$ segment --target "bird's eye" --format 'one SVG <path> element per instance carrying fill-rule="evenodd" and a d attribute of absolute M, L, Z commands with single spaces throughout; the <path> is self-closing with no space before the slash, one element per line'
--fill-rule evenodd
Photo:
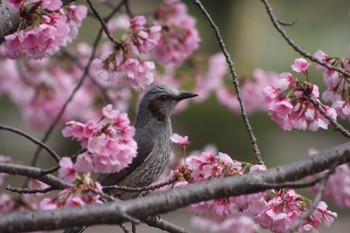
<path fill-rule="evenodd" d="M 169 96 L 165 95 L 161 95 L 160 98 L 161 101 L 165 101 L 169 99 Z"/>

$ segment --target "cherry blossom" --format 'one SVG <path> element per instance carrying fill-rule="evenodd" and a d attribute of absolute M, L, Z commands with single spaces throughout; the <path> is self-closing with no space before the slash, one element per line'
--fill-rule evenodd
<path fill-rule="evenodd" d="M 328 116 L 335 120 L 337 115 L 334 109 L 324 105 L 322 105 L 318 99 L 319 95 L 318 87 L 315 85 L 308 82 L 304 82 L 298 81 L 291 73 L 282 73 L 279 80 L 275 86 L 268 86 L 264 88 L 263 93 L 268 109 L 269 116 L 284 130 L 298 129 L 316 131 L 320 128 L 327 129 L 329 122 L 320 112 L 309 99 L 310 97 L 315 99 L 320 103 L 320 107 L 325 111 Z"/>
<path fill-rule="evenodd" d="M 161 32 L 161 26 L 157 25 L 149 27 L 145 27 L 146 21 L 146 20 L 144 16 L 137 16 L 130 20 L 130 28 L 132 29 L 133 33 L 131 37 L 129 39 L 128 43 L 135 47 L 136 51 L 141 54 L 145 54 L 150 51 L 157 45 L 161 35 L 160 30 Z"/>
<path fill-rule="evenodd" d="M 59 163 L 60 167 L 58 171 L 59 175 L 59 177 L 63 179 L 68 182 L 74 182 L 76 178 L 76 170 L 74 167 L 74 165 L 71 159 L 67 157 L 62 157 Z"/>
<path fill-rule="evenodd" d="M 170 2 L 164 2 L 164 4 L 159 5 L 155 14 L 156 14 L 157 23 L 162 26 L 163 30 L 162 29 L 161 37 L 155 49 L 155 58 L 160 61 L 164 63 L 181 63 L 192 54 L 194 50 L 198 48 L 200 40 L 199 34 L 196 28 L 196 20 L 191 16 L 187 15 L 187 9 L 186 5 L 178 1 L 174 1 Z"/>
<path fill-rule="evenodd" d="M 102 186 L 97 182 L 92 179 L 89 174 L 83 174 L 78 178 L 75 186 L 71 188 L 67 188 L 59 192 L 57 196 L 52 198 L 45 198 L 41 201 L 39 205 L 39 209 L 51 209 L 72 207 L 76 206 L 80 206 L 88 204 L 102 204 L 102 201 L 100 199 L 102 191 Z"/>
<path fill-rule="evenodd" d="M 299 73 L 301 72 L 305 74 L 306 76 L 308 73 L 308 69 L 310 65 L 307 60 L 306 60 L 302 58 L 297 58 L 291 66 L 293 70 L 294 71 Z"/>
<path fill-rule="evenodd" d="M 243 79 L 241 87 L 241 93 L 242 99 L 246 109 L 247 113 L 252 113 L 256 111 L 266 111 L 266 106 L 263 102 L 264 97 L 262 91 L 266 86 L 272 86 L 277 83 L 278 77 L 274 72 L 267 72 L 260 69 L 255 69 L 251 77 Z M 235 94 L 232 89 L 225 86 L 222 86 L 216 89 L 216 95 L 219 102 L 224 106 L 236 113 L 240 113 L 241 109 L 240 105 Z"/>
<path fill-rule="evenodd" d="M 336 112 L 342 119 L 350 121 L 350 97 L 349 90 L 348 77 L 333 70 L 327 69 L 323 66 L 317 65 L 315 69 L 323 70 L 323 81 L 327 88 L 322 94 L 323 101 L 332 102 L 332 106 L 336 111 Z M 331 65 L 339 65 L 342 67 L 348 68 L 349 63 L 349 59 L 339 58 L 330 58 L 327 54 L 320 50 L 315 53 L 315 57 L 322 61 L 327 63 Z"/>
<path fill-rule="evenodd" d="M 256 232 L 258 228 L 257 224 L 276 233 L 283 233 L 299 218 L 302 213 L 306 211 L 311 202 L 310 200 L 298 194 L 293 189 L 284 189 L 276 190 L 272 189 L 263 192 L 205 201 L 190 205 L 188 209 L 198 215 L 192 221 L 195 226 L 201 229 L 205 228 L 215 232 L 237 232 L 237 230 L 252 232 Z M 252 165 L 247 163 L 243 164 L 230 158 L 227 154 L 219 153 L 215 154 L 211 152 L 205 151 L 201 153 L 197 152 L 187 157 L 177 170 L 173 171 L 172 176 L 174 176 L 180 181 L 175 184 L 175 188 L 180 188 L 190 183 L 195 183 L 227 176 L 231 176 L 242 175 L 246 167 L 250 168 L 249 173 L 265 172 L 266 167 L 262 165 Z M 298 231 L 303 232 L 318 232 L 318 228 L 322 225 L 329 226 L 338 215 L 330 210 L 324 202 L 320 202 L 315 210 L 310 217 L 302 221 Z"/>
<path fill-rule="evenodd" d="M 181 145 L 184 150 L 185 150 L 186 146 L 190 144 L 191 143 L 188 139 L 188 136 L 182 136 L 178 134 L 174 133 L 174 134 L 170 136 L 170 138 L 173 143 Z"/>
<path fill-rule="evenodd" d="M 103 115 L 107 117 L 98 123 L 89 121 L 84 124 L 72 121 L 67 123 L 67 125 L 62 132 L 65 137 L 71 137 L 81 142 L 82 149 L 87 149 L 87 152 L 78 155 L 75 167 L 78 171 L 91 172 L 111 173 L 118 172 L 122 169 L 128 166 L 136 155 L 136 151 L 137 145 L 133 138 L 135 131 L 134 127 L 130 126 L 130 122 L 126 113 L 121 113 L 117 110 L 113 110 L 111 106 L 107 106 L 103 108 Z M 68 173 L 72 170 L 70 162 L 65 160 L 65 170 L 62 171 L 62 175 L 67 178 L 72 179 Z"/>
<path fill-rule="evenodd" d="M 92 64 L 92 71 L 94 76 L 100 79 L 111 83 L 112 84 L 122 84 L 134 89 L 142 89 L 149 85 L 153 82 L 153 71 L 155 67 L 154 63 L 152 62 L 140 60 L 127 56 L 121 48 L 112 52 L 106 52 L 101 54 L 100 58 L 95 59 Z"/>
<path fill-rule="evenodd" d="M 39 59 L 50 56 L 51 55 L 58 51 L 61 46 L 65 46 L 75 38 L 77 34 L 77 28 L 81 26 L 81 22 L 86 16 L 87 11 L 85 6 L 69 6 L 67 12 L 63 10 L 59 10 L 63 3 L 59 0 L 50 1 L 46 0 L 44 1 L 35 1 L 42 6 L 38 7 L 32 14 L 37 15 L 37 17 L 33 17 L 23 18 L 23 24 L 28 26 L 12 34 L 5 36 L 6 56 L 12 59 L 16 59 L 22 55 L 28 58 Z M 44 14 L 40 9 L 46 9 L 53 12 Z"/>

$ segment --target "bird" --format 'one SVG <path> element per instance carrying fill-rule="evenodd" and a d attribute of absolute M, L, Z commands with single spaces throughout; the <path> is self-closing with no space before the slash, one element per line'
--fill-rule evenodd
<path fill-rule="evenodd" d="M 129 166 L 117 173 L 105 174 L 101 174 L 96 180 L 103 186 L 107 186 L 114 185 L 132 187 L 144 187 L 152 184 L 163 172 L 166 168 L 168 164 L 171 152 L 171 148 L 172 144 L 170 138 L 172 132 L 171 115 L 177 104 L 183 100 L 198 96 L 197 94 L 186 92 L 181 92 L 172 86 L 163 84 L 156 84 L 149 89 L 144 95 L 140 101 L 136 115 L 134 140 L 137 142 L 137 154 Z M 110 189 L 107 193 L 123 200 L 132 198 L 138 195 L 138 193 L 125 191 L 121 191 Z M 74 233 L 83 232 L 85 228 L 75 229 L 70 229 L 64 230 L 64 233 Z"/>

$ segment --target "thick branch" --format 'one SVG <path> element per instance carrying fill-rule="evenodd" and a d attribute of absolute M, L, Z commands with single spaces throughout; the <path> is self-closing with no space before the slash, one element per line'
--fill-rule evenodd
<path fill-rule="evenodd" d="M 13 175 L 18 175 L 39 180 L 43 182 L 48 185 L 54 189 L 59 189 L 59 190 L 63 189 L 72 185 L 60 179 L 53 175 L 49 174 L 43 175 L 43 170 L 39 168 L 29 166 L 13 164 L 9 163 L 0 163 L 0 173 L 5 173 Z M 0 230 L 0 232 L 4 232 L 2 231 Z"/>
<path fill-rule="evenodd" d="M 308 157 L 294 162 L 270 169 L 264 172 L 239 176 L 228 177 L 201 183 L 187 185 L 185 187 L 134 199 L 122 202 L 122 201 L 98 205 L 90 205 L 78 207 L 62 209 L 39 211 L 35 211 L 7 214 L 0 217 L 0 232 L 16 232 L 40 230 L 49 230 L 65 228 L 76 226 L 103 224 L 118 224 L 126 221 L 122 216 L 126 214 L 140 219 L 145 217 L 169 212 L 186 206 L 190 204 L 213 199 L 252 193 L 269 189 L 270 188 L 263 184 L 295 181 L 310 175 L 321 172 L 343 163 L 350 162 L 350 143 L 346 143 L 322 152 L 312 158 Z"/>

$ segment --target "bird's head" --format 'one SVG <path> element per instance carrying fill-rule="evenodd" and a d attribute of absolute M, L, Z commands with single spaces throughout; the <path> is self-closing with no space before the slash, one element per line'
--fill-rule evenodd
<path fill-rule="evenodd" d="M 139 111 L 138 118 L 143 116 L 140 116 L 141 111 L 147 111 L 152 114 L 150 115 L 160 121 L 163 121 L 169 118 L 176 105 L 181 101 L 188 98 L 196 97 L 198 95 L 191 93 L 178 91 L 175 87 L 168 85 L 164 85 L 161 84 L 153 86 L 149 91 L 147 91 L 141 100 L 139 107 Z"/>

